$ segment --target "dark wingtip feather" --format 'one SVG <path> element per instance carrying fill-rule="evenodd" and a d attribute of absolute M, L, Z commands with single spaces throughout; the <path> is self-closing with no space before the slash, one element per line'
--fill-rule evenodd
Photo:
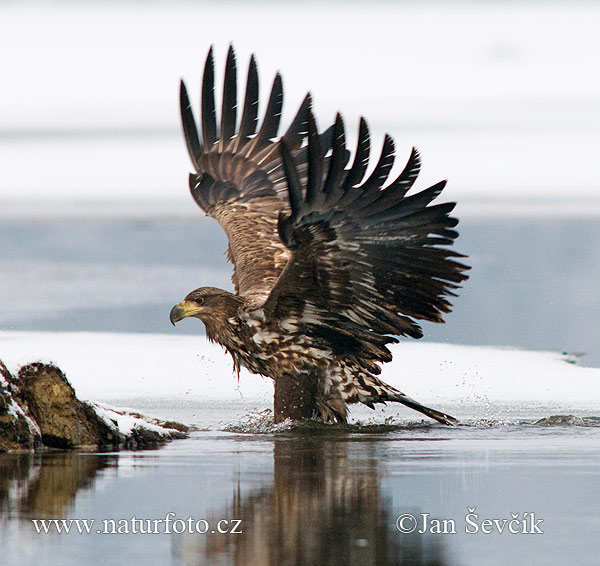
<path fill-rule="evenodd" d="M 283 87 L 281 74 L 277 72 L 274 78 L 268 104 L 265 113 L 264 119 L 257 137 L 256 151 L 263 149 L 269 141 L 277 136 L 281 117 L 281 113 L 283 101 Z"/>
<path fill-rule="evenodd" d="M 359 122 L 359 130 L 356 150 L 353 164 L 346 177 L 345 183 L 347 187 L 355 186 L 361 182 L 367 169 L 370 152 L 370 135 L 368 125 L 365 119 L 361 115 Z"/>
<path fill-rule="evenodd" d="M 437 196 L 443 191 L 446 186 L 448 182 L 447 180 L 442 180 L 429 188 L 435 190 Z"/>
<path fill-rule="evenodd" d="M 339 140 L 343 142 L 345 147 L 345 128 L 343 119 L 339 111 L 336 115 L 334 122 L 334 134 L 335 140 Z"/>
<path fill-rule="evenodd" d="M 302 140 L 306 137 L 309 117 L 312 106 L 312 98 L 310 93 L 307 93 L 303 101 L 300 106 L 298 111 L 290 126 L 283 137 L 290 149 L 294 150 L 300 147 Z"/>
<path fill-rule="evenodd" d="M 196 124 L 184 81 L 180 81 L 180 112 L 183 130 L 187 148 L 194 167 L 199 171 L 199 157 L 202 151 L 202 146 L 200 141 Z"/>
<path fill-rule="evenodd" d="M 249 63 L 245 97 L 244 102 L 244 106 L 240 123 L 240 130 L 239 134 L 240 138 L 245 139 L 255 134 L 258 121 L 258 108 L 259 90 L 258 71 L 255 56 L 252 55 Z"/>
<path fill-rule="evenodd" d="M 421 161 L 420 152 L 414 147 L 412 147 L 411 153 L 407 162 L 403 170 L 394 181 L 388 186 L 397 189 L 401 189 L 405 195 L 411 187 L 412 187 L 420 172 L 421 166 Z"/>
<path fill-rule="evenodd" d="M 322 151 L 322 156 L 324 157 L 333 144 L 335 126 L 333 124 L 324 131 L 319 135 Z"/>
<path fill-rule="evenodd" d="M 307 103 L 310 111 L 312 112 L 312 105 L 313 101 L 312 97 L 312 93 L 310 91 L 308 92 L 307 92 L 305 96 L 305 100 Z"/>
<path fill-rule="evenodd" d="M 308 118 L 307 131 L 308 129 L 308 171 L 307 176 L 306 199 L 309 206 L 315 205 L 319 199 L 320 194 L 323 181 L 323 147 L 314 116 L 310 111 Z"/>
<path fill-rule="evenodd" d="M 292 218 L 296 217 L 299 213 L 302 207 L 302 191 L 297 169 L 289 147 L 284 139 L 279 143 L 280 153 L 286 177 L 290 204 L 292 214 Z"/>
<path fill-rule="evenodd" d="M 443 180 L 419 192 L 404 198 L 399 202 L 397 211 L 399 216 L 407 216 L 425 208 L 440 195 L 447 183 L 447 181 Z"/>
<path fill-rule="evenodd" d="M 334 124 L 334 135 L 332 153 L 329 163 L 329 167 L 327 177 L 323 188 L 323 192 L 328 194 L 341 187 L 343 182 L 344 169 L 347 159 L 345 145 L 345 132 L 343 120 L 340 114 L 337 112 Z"/>
<path fill-rule="evenodd" d="M 222 148 L 226 146 L 227 142 L 234 136 L 236 123 L 237 111 L 237 73 L 235 52 L 232 45 L 230 44 L 227 55 L 223 88 L 223 93 L 221 117 L 221 122 L 220 143 Z"/>
<path fill-rule="evenodd" d="M 395 148 L 393 140 L 386 132 L 384 139 L 381 153 L 379 159 L 374 169 L 369 177 L 361 186 L 365 190 L 369 190 L 380 189 L 387 179 L 393 165 L 395 158 L 394 152 Z"/>
<path fill-rule="evenodd" d="M 213 46 L 210 47 L 206 60 L 203 74 L 201 103 L 202 109 L 201 124 L 203 140 L 207 149 L 214 144 L 217 139 L 216 113 L 214 93 L 214 67 L 215 69 L 213 50 Z"/>

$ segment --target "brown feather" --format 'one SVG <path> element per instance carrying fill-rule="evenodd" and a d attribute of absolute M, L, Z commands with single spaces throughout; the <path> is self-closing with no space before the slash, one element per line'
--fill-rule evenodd
<path fill-rule="evenodd" d="M 235 53 L 228 50 L 220 126 L 218 132 L 214 98 L 214 64 L 211 48 L 205 65 L 200 126 L 196 125 L 184 85 L 181 91 L 182 118 L 188 149 L 197 173 L 190 176 L 190 189 L 195 202 L 222 226 L 229 240 L 227 256 L 234 266 L 232 280 L 236 294 L 208 287 L 195 290 L 186 297 L 187 310 L 180 304 L 172 310 L 172 321 L 194 315 L 204 322 L 209 338 L 223 345 L 231 354 L 236 368 L 244 367 L 275 380 L 276 418 L 314 416 L 326 421 L 346 421 L 347 404 L 360 402 L 370 406 L 388 401 L 400 402 L 447 425 L 455 421 L 452 417 L 426 407 L 379 380 L 380 364 L 392 360 L 387 344 L 397 342 L 396 335 L 423 336 L 417 320 L 443 322 L 442 316 L 451 310 L 449 298 L 466 278 L 467 266 L 457 260 L 463 256 L 448 249 L 456 237 L 453 203 L 431 204 L 444 189 L 445 181 L 407 197 L 421 167 L 418 153 L 414 148 L 407 165 L 397 179 L 387 181 L 395 159 L 393 139 L 386 135 L 377 164 L 368 177 L 370 140 L 367 122 L 361 118 L 355 158 L 349 168 L 342 117 L 338 115 L 333 126 L 319 135 L 307 95 L 285 135 L 277 139 L 283 96 L 281 76 L 275 78 L 264 119 L 258 130 L 258 80 L 255 59 L 251 59 L 240 129 L 236 131 L 237 83 Z"/>

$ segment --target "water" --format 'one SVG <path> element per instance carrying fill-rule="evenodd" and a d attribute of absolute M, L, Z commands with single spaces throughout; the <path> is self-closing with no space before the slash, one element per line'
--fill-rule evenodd
<path fill-rule="evenodd" d="M 0 534 L 1 564 L 122 565 L 143 561 L 176 565 L 220 564 L 291 565 L 317 564 L 398 565 L 466 565 L 519 563 L 596 565 L 599 516 L 600 463 L 597 457 L 599 430 L 597 423 L 590 426 L 545 426 L 529 424 L 503 426 L 446 428 L 435 425 L 389 429 L 302 429 L 256 434 L 204 431 L 155 452 L 98 454 L 81 453 L 1 456 L 0 494 L 2 514 Z M 93 519 L 91 534 L 49 532 L 38 534 L 31 519 Z M 511 520 L 516 515 L 519 522 L 512 525 L 516 533 L 480 532 L 492 529 L 485 519 Z M 186 532 L 191 517 L 192 529 L 208 532 Z"/>

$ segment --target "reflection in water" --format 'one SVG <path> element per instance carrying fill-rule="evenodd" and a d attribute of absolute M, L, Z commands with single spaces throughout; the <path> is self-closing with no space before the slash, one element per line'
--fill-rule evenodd
<path fill-rule="evenodd" d="M 185 535 L 180 538 L 177 553 L 183 564 L 221 564 L 269 566 L 284 565 L 407 565 L 432 566 L 445 564 L 438 546 L 427 546 L 421 535 L 402 535 L 395 527 L 396 518 L 381 495 L 379 463 L 371 446 L 370 453 L 347 455 L 353 444 L 348 438 L 337 439 L 311 438 L 276 439 L 274 445 L 274 485 L 245 496 L 240 495 L 239 485 L 229 509 L 215 514 L 214 524 L 222 517 L 241 519 L 242 534 Z"/>
<path fill-rule="evenodd" d="M 214 565 L 257 566 L 303 565 L 382 566 L 391 565 L 420 566 L 446 565 L 439 546 L 433 545 L 431 537 L 415 534 L 401 534 L 395 527 L 396 515 L 390 502 L 383 497 L 381 488 L 380 443 L 351 435 L 329 436 L 302 436 L 279 437 L 273 440 L 274 470 L 272 481 L 263 488 L 247 492 L 242 488 L 249 478 L 243 476 L 238 479 L 231 502 L 204 515 L 213 527 L 222 519 L 241 519 L 241 534 L 194 534 L 170 535 L 173 564 L 180 566 Z M 65 453 L 4 455 L 0 459 L 0 532 L 6 531 L 5 521 L 66 517 L 72 512 L 76 494 L 92 488 L 100 470 L 117 465 L 119 454 Z M 71 534 L 66 537 L 43 540 L 56 546 L 39 548 L 40 556 L 64 550 L 66 545 L 90 544 L 89 549 L 95 548 L 91 540 Z M 151 542 L 153 550 L 164 535 L 133 543 L 130 551 L 135 553 Z"/>
<path fill-rule="evenodd" d="M 63 517 L 71 505 L 77 493 L 82 489 L 91 488 L 98 472 L 116 462 L 117 455 L 102 455 L 77 452 L 68 453 L 3 455 L 0 459 L 0 516 L 5 514 L 39 518 Z"/>

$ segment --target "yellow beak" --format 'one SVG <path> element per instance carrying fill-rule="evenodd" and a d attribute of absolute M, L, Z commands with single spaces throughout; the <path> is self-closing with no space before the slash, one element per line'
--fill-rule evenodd
<path fill-rule="evenodd" d="M 191 305 L 187 301 L 183 301 L 173 307 L 170 312 L 170 320 L 173 325 L 177 322 L 187 317 L 192 316 L 198 313 L 200 309 L 195 305 Z"/>

